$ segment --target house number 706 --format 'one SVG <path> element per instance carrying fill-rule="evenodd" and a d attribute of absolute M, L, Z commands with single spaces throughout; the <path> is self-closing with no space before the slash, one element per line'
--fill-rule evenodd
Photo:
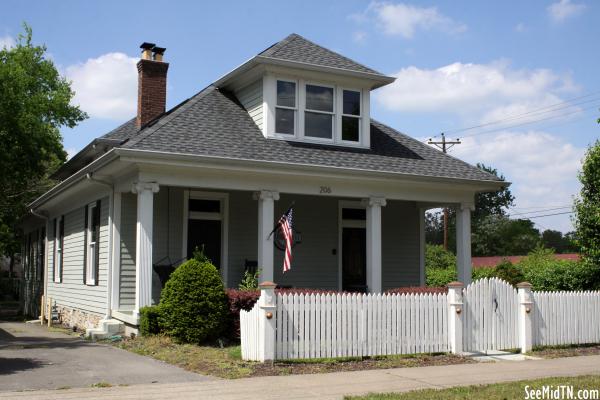
<path fill-rule="evenodd" d="M 332 193 L 331 187 L 327 186 L 320 186 L 320 194 L 328 194 Z"/>

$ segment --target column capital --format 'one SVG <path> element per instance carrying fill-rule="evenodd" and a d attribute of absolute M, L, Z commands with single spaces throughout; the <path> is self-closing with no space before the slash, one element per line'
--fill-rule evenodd
<path fill-rule="evenodd" d="M 255 201 L 256 200 L 273 199 L 274 201 L 279 200 L 280 196 L 279 192 L 275 191 L 267 190 L 261 190 L 253 193 L 253 197 Z"/>
<path fill-rule="evenodd" d="M 465 210 L 474 211 L 475 209 L 475 204 L 473 203 L 460 203 L 458 207 L 460 210 L 467 211 Z"/>
<path fill-rule="evenodd" d="M 376 196 L 372 196 L 370 197 L 362 200 L 362 204 L 365 206 L 370 206 L 368 207 L 377 206 L 382 207 L 386 206 L 387 203 L 385 197 Z"/>
<path fill-rule="evenodd" d="M 146 191 L 152 191 L 150 192 L 155 193 L 159 192 L 159 184 L 155 182 L 134 182 L 132 185 L 131 192 L 134 193 L 140 193 Z"/>

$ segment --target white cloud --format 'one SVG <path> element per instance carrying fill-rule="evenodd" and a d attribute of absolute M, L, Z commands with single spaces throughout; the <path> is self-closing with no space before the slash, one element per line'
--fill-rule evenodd
<path fill-rule="evenodd" d="M 10 36 L 7 35 L 5 36 L 0 37 L 0 49 L 6 48 L 10 48 L 15 46 L 16 44 L 15 39 Z"/>
<path fill-rule="evenodd" d="M 584 4 L 580 4 L 572 3 L 571 0 L 561 0 L 555 3 L 554 3 L 547 7 L 547 11 L 552 21 L 560 23 L 571 17 L 581 14 L 586 7 Z"/>
<path fill-rule="evenodd" d="M 68 148 L 64 150 L 67 152 L 67 160 L 71 159 L 73 156 L 77 154 L 79 150 L 75 148 Z"/>
<path fill-rule="evenodd" d="M 514 28 L 515 31 L 521 33 L 525 32 L 527 29 L 526 25 L 523 23 L 518 23 Z"/>
<path fill-rule="evenodd" d="M 436 30 L 447 33 L 458 33 L 463 32 L 467 29 L 466 25 L 455 21 L 439 12 L 436 7 L 420 7 L 402 3 L 397 3 L 373 1 L 363 14 L 355 14 L 350 18 L 360 23 L 368 21 L 374 21 L 377 27 L 387 34 L 393 36 L 400 36 L 407 39 L 412 38 L 418 30 Z"/>
<path fill-rule="evenodd" d="M 354 42 L 359 44 L 363 44 L 366 42 L 367 34 L 366 32 L 362 31 L 357 31 L 353 33 L 353 40 Z"/>
<path fill-rule="evenodd" d="M 395 82 L 376 92 L 375 99 L 388 110 L 409 112 L 444 112 L 467 116 L 477 115 L 478 122 L 510 114 L 518 110 L 526 110 L 560 101 L 559 94 L 577 89 L 568 76 L 561 76 L 548 69 L 522 70 L 511 69 L 507 61 L 497 61 L 489 64 L 455 63 L 435 69 L 422 69 L 412 66 L 402 69 L 392 75 L 397 78 Z M 495 109 L 505 107 L 505 111 Z"/>
<path fill-rule="evenodd" d="M 108 53 L 95 58 L 89 59 L 85 62 L 70 66 L 66 68 L 66 77 L 72 81 L 72 87 L 75 92 L 73 103 L 78 105 L 92 117 L 112 119 L 122 119 L 134 116 L 136 112 L 137 98 L 137 72 L 136 65 L 137 59 L 122 53 Z"/>
<path fill-rule="evenodd" d="M 530 130 L 525 132 L 505 131 L 495 134 L 493 138 L 486 136 L 474 137 L 463 139 L 463 144 L 454 147 L 451 154 L 472 163 L 483 162 L 496 168 L 512 183 L 511 190 L 516 198 L 516 207 L 520 208 L 560 206 L 572 204 L 572 196 L 578 193 L 579 186 L 575 177 L 580 168 L 585 149 L 576 147 L 557 136 L 543 131 Z M 567 231 L 573 229 L 568 215 L 557 216 L 531 220 L 545 227 Z"/>

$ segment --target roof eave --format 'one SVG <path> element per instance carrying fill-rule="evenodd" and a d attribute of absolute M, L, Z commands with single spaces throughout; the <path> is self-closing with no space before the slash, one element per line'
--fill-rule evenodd
<path fill-rule="evenodd" d="M 319 65 L 307 63 L 292 61 L 257 55 L 226 74 L 212 84 L 217 87 L 223 87 L 231 80 L 243 73 L 260 64 L 282 66 L 287 67 L 334 74 L 350 77 L 369 80 L 373 82 L 372 89 L 378 88 L 394 82 L 396 78 L 380 74 L 357 71 L 340 68 Z"/>
<path fill-rule="evenodd" d="M 471 186 L 478 192 L 499 190 L 510 185 L 511 182 L 490 180 L 480 180 L 465 178 L 456 178 L 404 173 L 389 171 L 379 171 L 353 168 L 296 163 L 292 164 L 285 162 L 246 159 L 215 156 L 198 155 L 150 150 L 115 148 L 114 151 L 121 157 L 130 157 L 130 161 L 137 157 L 158 160 L 162 159 L 168 160 L 192 161 L 196 163 L 202 162 L 232 166 L 238 165 L 241 168 L 249 166 L 263 167 L 269 166 L 268 170 L 271 171 L 281 169 L 293 169 L 305 171 L 325 172 L 356 176 L 357 173 L 367 177 L 377 177 L 402 179 L 414 181 L 459 184 Z M 273 168 L 275 164 L 277 168 Z"/>

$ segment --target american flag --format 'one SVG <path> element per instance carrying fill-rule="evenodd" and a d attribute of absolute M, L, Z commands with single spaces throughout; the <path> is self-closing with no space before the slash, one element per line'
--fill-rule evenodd
<path fill-rule="evenodd" d="M 291 268 L 292 253 L 293 235 L 293 230 L 292 226 L 293 216 L 293 209 L 291 206 L 288 211 L 282 215 L 278 223 L 279 226 L 283 234 L 286 244 L 284 259 L 283 268 L 283 272 L 288 272 Z"/>

